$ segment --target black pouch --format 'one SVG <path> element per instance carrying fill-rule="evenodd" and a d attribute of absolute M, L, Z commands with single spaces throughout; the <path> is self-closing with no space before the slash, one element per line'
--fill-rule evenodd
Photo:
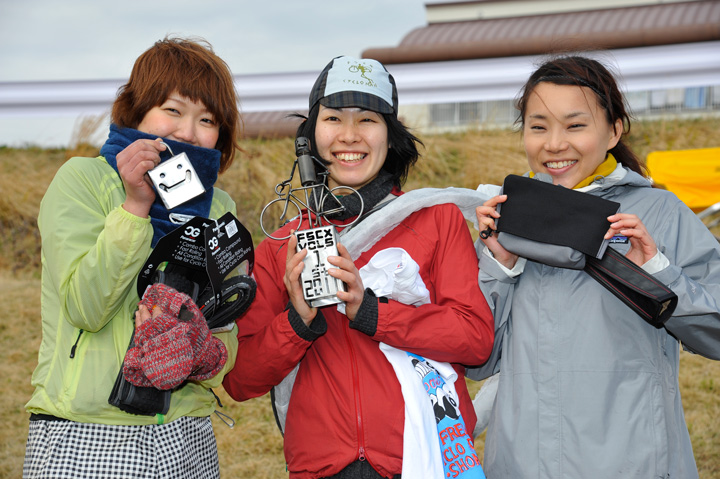
<path fill-rule="evenodd" d="M 501 204 L 498 209 L 501 215 L 497 222 L 497 231 L 544 244 L 568 247 L 585 254 L 601 258 L 608 243 L 603 238 L 609 227 L 606 217 L 618 212 L 620 204 L 615 202 L 573 190 L 537 179 L 508 174 L 504 181 L 502 193 L 508 195 L 507 201 Z M 499 242 L 504 245 L 499 235 Z"/>
<path fill-rule="evenodd" d="M 110 396 L 108 400 L 109 404 L 113 405 L 126 412 L 132 414 L 153 416 L 157 414 L 165 414 L 169 411 L 171 396 L 171 391 L 157 389 L 153 387 L 142 387 L 136 386 L 125 379 L 123 372 L 124 362 L 121 366 Z M 130 342 L 128 349 L 134 347 L 134 334 Z"/>
<path fill-rule="evenodd" d="M 674 312 L 679 298 L 668 287 L 608 245 L 604 237 L 609 227 L 607 217 L 618 212 L 621 204 L 584 193 L 564 188 L 538 179 L 509 175 L 503 184 L 503 193 L 508 195 L 507 201 L 498 208 L 502 216 L 497 222 L 498 242 L 509 251 L 532 260 L 552 266 L 583 270 L 645 320 L 655 327 L 661 327 Z"/>

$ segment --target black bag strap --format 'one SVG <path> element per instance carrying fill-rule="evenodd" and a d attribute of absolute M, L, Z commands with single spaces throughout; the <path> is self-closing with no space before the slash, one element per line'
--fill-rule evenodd
<path fill-rule="evenodd" d="M 677 306 L 678 298 L 676 294 L 661 282 L 656 279 L 616 250 L 610 247 L 605 252 L 602 258 L 598 259 L 590 255 L 586 255 L 586 264 L 584 270 L 593 278 L 617 297 L 649 323 L 659 329 L 669 319 Z"/>

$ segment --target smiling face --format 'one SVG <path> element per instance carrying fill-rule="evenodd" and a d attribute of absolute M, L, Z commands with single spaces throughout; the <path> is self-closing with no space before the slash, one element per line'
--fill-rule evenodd
<path fill-rule="evenodd" d="M 137 130 L 153 135 L 206 148 L 215 148 L 219 135 L 219 126 L 215 121 L 212 115 L 202 102 L 195 102 L 174 92 L 160 105 L 152 108 L 147 112 L 138 126 Z"/>
<path fill-rule="evenodd" d="M 328 108 L 320 105 L 315 132 L 316 148 L 321 157 L 329 162 L 328 169 L 330 173 L 328 180 L 328 187 L 349 186 L 358 189 L 376 178 L 386 159 L 389 147 L 387 125 L 382 115 L 375 112 L 356 108 Z"/>
<path fill-rule="evenodd" d="M 571 85 L 559 85 L 547 82 L 540 82 L 528 97 L 523 124 L 523 135 L 525 150 L 531 170 L 536 173 L 546 173 L 552 176 L 554 184 L 572 188 L 593 173 L 605 160 L 607 152 L 617 144 L 622 134 L 622 120 L 618 120 L 614 125 L 608 122 L 604 111 L 598 104 L 596 95 L 590 88 Z"/>

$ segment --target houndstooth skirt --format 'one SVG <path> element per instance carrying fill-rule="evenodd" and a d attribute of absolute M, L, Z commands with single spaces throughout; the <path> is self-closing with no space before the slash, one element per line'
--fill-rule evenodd
<path fill-rule="evenodd" d="M 30 424 L 23 470 L 23 479 L 56 478 L 80 479 L 113 478 L 219 478 L 219 468 L 216 442 L 210 418 L 183 417 L 166 425 L 125 426 L 82 423 L 60 420 L 32 420 Z"/>

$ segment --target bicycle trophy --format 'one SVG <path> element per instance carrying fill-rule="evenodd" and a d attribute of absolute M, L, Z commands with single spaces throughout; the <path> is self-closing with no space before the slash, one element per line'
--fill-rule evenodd
<path fill-rule="evenodd" d="M 324 164 L 310 154 L 310 141 L 304 137 L 298 137 L 295 142 L 296 157 L 289 178 L 275 186 L 275 193 L 278 197 L 267 204 L 263 209 L 260 216 L 260 224 L 265 235 L 276 240 L 284 240 L 289 238 L 293 231 L 297 239 L 297 251 L 309 250 L 304 259 L 305 266 L 300 278 L 306 302 L 313 308 L 343 302 L 337 298 L 336 292 L 347 290 L 343 282 L 329 275 L 328 269 L 333 267 L 327 260 L 328 256 L 338 255 L 337 244 L 338 236 L 336 226 L 348 227 L 358 221 L 365 207 L 362 198 L 355 189 L 347 186 L 328 188 L 327 181 L 328 171 Z M 332 221 L 333 216 L 346 210 L 337 197 L 341 192 L 345 194 L 356 194 L 360 200 L 360 212 L 352 222 L 340 224 Z M 273 236 L 272 232 L 289 223 L 292 225 L 287 236 Z M 296 168 L 299 172 L 301 187 L 293 188 L 292 183 Z M 307 210 L 307 227 L 303 229 L 303 209 Z"/>

